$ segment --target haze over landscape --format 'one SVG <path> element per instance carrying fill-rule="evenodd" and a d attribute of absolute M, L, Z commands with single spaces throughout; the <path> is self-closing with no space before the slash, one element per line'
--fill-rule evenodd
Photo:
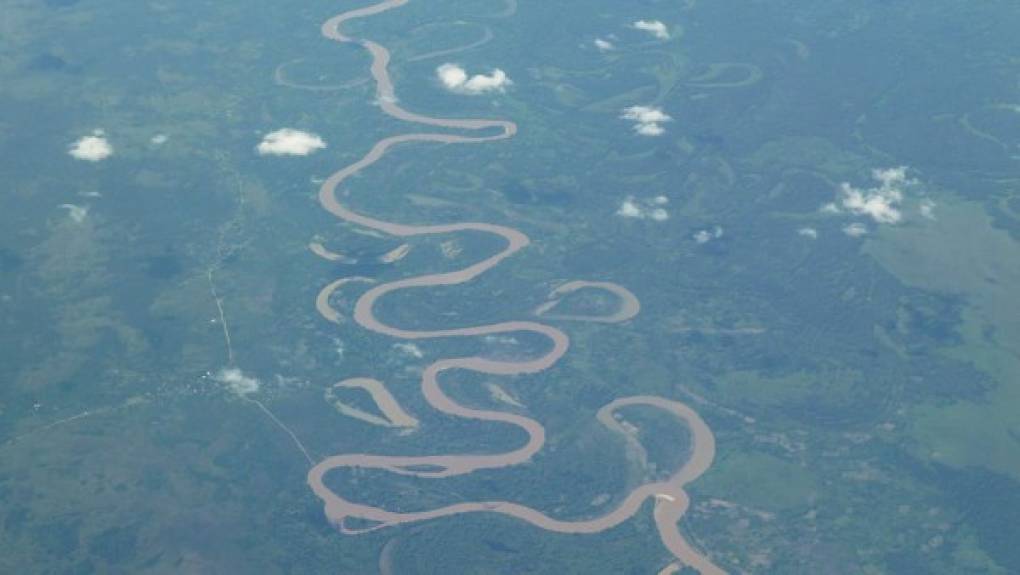
<path fill-rule="evenodd" d="M 0 17 L 0 336 L 0 573 L 866 573 L 1019 573 L 1020 553 L 1013 530 L 1020 508 L 1020 42 L 1020 12 L 1012 2 L 665 0 L 402 0 L 186 3 L 115 0 L 11 0 Z"/>

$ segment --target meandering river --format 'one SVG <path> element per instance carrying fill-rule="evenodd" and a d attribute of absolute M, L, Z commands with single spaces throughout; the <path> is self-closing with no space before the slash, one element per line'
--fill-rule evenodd
<path fill-rule="evenodd" d="M 332 17 L 322 25 L 323 36 L 338 42 L 359 44 L 372 55 L 371 71 L 380 108 L 388 115 L 412 124 L 470 131 L 485 131 L 485 135 L 415 132 L 387 137 L 377 142 L 362 159 L 332 174 L 320 187 L 319 200 L 324 208 L 342 220 L 397 237 L 409 237 L 472 231 L 502 236 L 506 245 L 492 256 L 455 271 L 430 274 L 374 285 L 357 299 L 352 319 L 366 329 L 403 340 L 480 336 L 530 332 L 545 337 L 551 344 L 541 357 L 520 361 L 505 361 L 476 356 L 443 358 L 424 368 L 420 389 L 431 408 L 456 417 L 514 425 L 527 433 L 527 442 L 510 452 L 491 454 L 380 455 L 361 453 L 340 454 L 324 458 L 309 471 L 307 479 L 312 490 L 323 501 L 326 517 L 344 533 L 361 533 L 382 528 L 474 512 L 498 513 L 518 518 L 543 529 L 563 533 L 595 533 L 614 527 L 632 517 L 647 499 L 654 498 L 654 519 L 663 543 L 680 563 L 710 575 L 724 572 L 685 540 L 677 524 L 690 505 L 684 487 L 708 470 L 715 455 L 715 441 L 710 429 L 696 412 L 680 402 L 652 395 L 620 398 L 601 408 L 596 417 L 611 430 L 620 432 L 613 414 L 623 407 L 643 406 L 664 410 L 686 423 L 691 435 L 691 456 L 669 479 L 638 486 L 611 511 L 594 518 L 578 520 L 557 519 L 529 507 L 506 501 L 463 502 L 434 509 L 410 512 L 397 512 L 356 502 L 326 486 L 325 477 L 332 470 L 348 467 L 370 468 L 419 477 L 439 478 L 470 473 L 477 470 L 507 467 L 527 462 L 545 443 L 545 429 L 539 422 L 519 414 L 465 407 L 444 392 L 439 379 L 444 372 L 462 370 L 491 375 L 518 375 L 536 373 L 553 366 L 568 350 L 570 338 L 557 327 L 529 320 L 431 330 L 413 330 L 387 325 L 373 315 L 377 300 L 395 291 L 462 284 L 472 280 L 528 245 L 529 237 L 514 228 L 483 222 L 419 225 L 389 222 L 356 212 L 342 202 L 337 192 L 346 179 L 378 162 L 394 146 L 416 142 L 477 144 L 514 137 L 518 126 L 506 120 L 432 118 L 400 108 L 388 70 L 390 51 L 374 41 L 347 37 L 341 27 L 348 20 L 374 15 L 406 4 L 407 0 L 387 0 Z M 549 303 L 535 311 L 546 320 L 614 322 L 627 321 L 640 311 L 639 299 L 625 287 L 605 282 L 575 281 L 554 290 Z M 619 298 L 619 310 L 607 316 L 556 315 L 550 312 L 561 298 L 581 288 L 606 290 Z M 328 321 L 339 322 L 338 313 L 327 305 L 328 293 L 347 282 L 339 280 L 324 289 L 317 308 Z M 352 518 L 370 524 L 357 529 L 346 524 Z"/>

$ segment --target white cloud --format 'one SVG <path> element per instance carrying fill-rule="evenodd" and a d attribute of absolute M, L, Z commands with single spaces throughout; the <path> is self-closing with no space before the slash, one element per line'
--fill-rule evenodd
<path fill-rule="evenodd" d="M 155 134 L 149 141 L 154 145 L 162 145 L 168 141 L 168 136 L 164 134 Z"/>
<path fill-rule="evenodd" d="M 640 135 L 653 137 L 662 135 L 666 130 L 659 124 L 653 123 L 645 124 L 644 123 L 635 125 L 635 131 Z"/>
<path fill-rule="evenodd" d="M 595 46 L 599 51 L 604 52 L 611 51 L 615 49 L 615 45 L 611 41 L 601 38 L 597 38 L 593 41 Z"/>
<path fill-rule="evenodd" d="M 883 186 L 895 186 L 904 184 L 908 182 L 907 175 L 907 168 L 904 166 L 884 169 L 875 169 L 872 173 L 873 178 L 881 182 Z"/>
<path fill-rule="evenodd" d="M 393 345 L 393 348 L 405 355 L 418 359 L 424 358 L 424 354 L 418 346 L 412 343 L 398 343 Z"/>
<path fill-rule="evenodd" d="M 62 204 L 57 207 L 68 210 L 68 214 L 71 219 L 77 223 L 80 223 L 84 221 L 88 214 L 89 206 L 80 206 L 72 204 Z"/>
<path fill-rule="evenodd" d="M 797 233 L 802 236 L 812 239 L 818 239 L 818 234 L 817 230 L 811 227 L 804 227 L 797 230 Z"/>
<path fill-rule="evenodd" d="M 665 40 L 670 38 L 670 34 L 665 24 L 658 20 L 638 20 L 632 24 L 632 28 L 647 32 L 659 39 Z"/>
<path fill-rule="evenodd" d="M 855 188 L 844 182 L 841 186 L 842 198 L 842 207 L 855 214 L 869 216 L 878 223 L 894 224 L 900 221 L 903 216 L 896 206 L 902 202 L 902 193 L 899 189 L 875 188 L 864 190 Z"/>
<path fill-rule="evenodd" d="M 447 88 L 452 89 L 462 86 L 467 82 L 468 76 L 466 70 L 454 64 L 446 63 L 436 68 L 437 76 L 440 80 Z"/>
<path fill-rule="evenodd" d="M 627 218 L 642 219 L 648 218 L 658 222 L 662 222 L 669 219 L 669 213 L 663 207 L 654 207 L 666 204 L 660 200 L 665 199 L 668 201 L 664 196 L 659 196 L 650 200 L 640 200 L 636 199 L 632 196 L 627 196 L 621 203 L 616 213 L 619 216 Z"/>
<path fill-rule="evenodd" d="M 260 383 L 257 379 L 247 376 L 239 368 L 223 368 L 214 377 L 215 380 L 226 385 L 229 390 L 234 393 L 241 396 L 245 396 L 258 391 L 260 387 Z"/>
<path fill-rule="evenodd" d="M 924 218 L 931 220 L 935 220 L 934 210 L 936 203 L 929 199 L 925 199 L 921 201 L 919 207 L 919 211 Z"/>
<path fill-rule="evenodd" d="M 86 136 L 73 143 L 69 150 L 69 154 L 76 159 L 94 162 L 99 162 L 111 156 L 114 152 L 113 148 L 105 137 L 103 130 L 95 130 L 91 136 Z"/>
<path fill-rule="evenodd" d="M 632 106 L 622 110 L 621 118 L 635 122 L 634 129 L 639 135 L 648 136 L 659 136 L 666 131 L 660 124 L 673 120 L 670 116 L 663 112 L 660 108 L 647 106 Z"/>
<path fill-rule="evenodd" d="M 867 227 L 863 224 L 855 222 L 847 225 L 842 228 L 845 234 L 851 237 L 860 237 L 868 233 Z"/>
<path fill-rule="evenodd" d="M 647 106 L 632 106 L 624 110 L 622 118 L 632 120 L 641 123 L 658 123 L 670 121 L 671 117 L 664 113 L 661 109 Z"/>
<path fill-rule="evenodd" d="M 723 238 L 724 232 L 723 227 L 715 226 L 710 230 L 708 229 L 700 230 L 691 237 L 699 244 L 704 244 L 715 239 Z"/>
<path fill-rule="evenodd" d="M 317 150 L 326 148 L 326 142 L 316 134 L 285 128 L 266 134 L 256 149 L 260 155 L 290 155 L 305 156 Z"/>
<path fill-rule="evenodd" d="M 637 205 L 632 197 L 627 197 L 621 204 L 616 213 L 622 217 L 635 218 L 644 218 L 644 211 Z"/>
<path fill-rule="evenodd" d="M 823 206 L 821 211 L 829 213 L 838 213 L 844 210 L 856 215 L 864 215 L 881 224 L 896 224 L 902 220 L 902 214 L 899 208 L 904 198 L 904 188 L 916 182 L 907 177 L 907 167 L 900 167 L 873 170 L 872 177 L 879 185 L 869 188 L 856 188 L 847 182 L 841 183 L 839 204 L 830 203 Z"/>
<path fill-rule="evenodd" d="M 487 75 L 483 74 L 469 75 L 464 68 L 456 64 L 446 63 L 436 69 L 437 76 L 441 83 L 450 91 L 458 94 L 477 95 L 489 92 L 503 92 L 512 82 L 503 70 L 497 68 Z"/>

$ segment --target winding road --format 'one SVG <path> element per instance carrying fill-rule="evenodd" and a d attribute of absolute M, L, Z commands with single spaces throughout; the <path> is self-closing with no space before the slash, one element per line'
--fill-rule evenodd
<path fill-rule="evenodd" d="M 600 409 L 597 419 L 614 431 L 619 431 L 613 416 L 617 410 L 635 405 L 662 409 L 685 423 L 691 431 L 691 456 L 685 464 L 666 480 L 645 484 L 628 494 L 616 508 L 599 517 L 581 520 L 559 520 L 529 507 L 506 501 L 464 502 L 429 510 L 397 512 L 354 502 L 325 485 L 326 474 L 338 468 L 369 468 L 422 478 L 440 478 L 526 463 L 545 443 L 545 428 L 533 419 L 518 414 L 465 407 L 444 393 L 438 379 L 446 371 L 463 370 L 484 374 L 513 376 L 540 372 L 554 365 L 569 349 L 569 337 L 558 328 L 534 321 L 510 321 L 486 325 L 432 330 L 411 330 L 388 325 L 375 318 L 374 305 L 385 295 L 404 289 L 457 285 L 469 282 L 528 245 L 529 237 L 514 228 L 489 223 L 471 222 L 434 225 L 414 225 L 389 222 L 358 213 L 340 202 L 337 191 L 346 179 L 376 163 L 394 146 L 415 142 L 458 143 L 480 143 L 512 138 L 518 129 L 515 123 L 501 120 L 429 118 L 400 108 L 387 70 L 391 53 L 379 43 L 345 36 L 340 27 L 349 20 L 370 16 L 404 5 L 408 0 L 386 0 L 373 5 L 345 12 L 323 23 L 322 35 L 338 42 L 359 44 L 372 55 L 371 71 L 380 107 L 389 116 L 415 124 L 444 128 L 496 133 L 475 136 L 425 132 L 396 135 L 379 140 L 363 158 L 331 175 L 320 187 L 319 200 L 324 208 L 342 220 L 397 237 L 411 237 L 470 231 L 491 233 L 506 240 L 502 251 L 457 271 L 418 276 L 371 286 L 356 302 L 353 317 L 360 326 L 380 334 L 406 340 L 480 336 L 528 332 L 545 337 L 551 344 L 542 356 L 522 361 L 504 361 L 477 356 L 443 358 L 424 368 L 420 388 L 430 407 L 452 416 L 481 421 L 499 422 L 518 427 L 528 435 L 525 444 L 511 451 L 497 454 L 381 455 L 352 453 L 329 456 L 312 467 L 306 479 L 312 490 L 323 501 L 326 517 L 344 533 L 357 534 L 388 527 L 474 512 L 498 513 L 518 518 L 540 528 L 561 533 L 597 533 L 611 528 L 631 518 L 649 498 L 654 499 L 654 519 L 663 543 L 678 560 L 671 566 L 688 565 L 707 575 L 725 573 L 685 540 L 677 524 L 690 505 L 684 487 L 708 470 L 715 455 L 715 441 L 710 429 L 697 413 L 680 402 L 653 396 L 619 398 Z M 612 322 L 626 321 L 639 312 L 638 300 L 627 288 L 604 282 L 571 282 L 553 291 L 550 303 L 535 311 L 549 319 Z M 548 313 L 559 299 L 580 288 L 604 289 L 620 297 L 620 310 L 606 317 L 558 316 Z M 328 306 L 329 294 L 347 281 L 339 280 L 326 287 L 318 299 L 318 310 L 329 322 L 340 322 L 337 312 Z M 351 518 L 369 523 L 357 529 L 346 524 Z"/>

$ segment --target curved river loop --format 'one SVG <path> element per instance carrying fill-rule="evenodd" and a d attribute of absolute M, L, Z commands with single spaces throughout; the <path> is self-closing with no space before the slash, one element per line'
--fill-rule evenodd
<path fill-rule="evenodd" d="M 691 455 L 682 467 L 665 480 L 641 485 L 628 494 L 615 508 L 601 516 L 582 520 L 555 519 L 537 510 L 507 501 L 464 502 L 423 511 L 397 512 L 358 503 L 330 489 L 324 481 L 329 471 L 341 468 L 367 468 L 423 478 L 442 478 L 525 463 L 544 446 L 546 430 L 539 422 L 518 414 L 465 407 L 444 393 L 439 381 L 441 373 L 456 370 L 507 376 L 537 373 L 551 367 L 568 351 L 569 337 L 558 328 L 535 321 L 510 321 L 478 326 L 431 330 L 410 330 L 385 324 L 374 316 L 374 306 L 381 297 L 402 289 L 463 284 L 484 273 L 529 244 L 529 237 L 516 229 L 491 223 L 471 222 L 431 225 L 413 225 L 384 221 L 354 211 L 339 200 L 337 191 L 345 180 L 379 161 L 394 146 L 416 142 L 474 144 L 512 138 L 518 126 L 506 120 L 432 118 L 399 107 L 388 71 L 390 52 L 383 46 L 370 40 L 347 37 L 341 30 L 343 23 L 403 6 L 409 0 L 385 0 L 376 4 L 348 11 L 327 20 L 320 29 L 326 38 L 343 43 L 356 43 L 368 51 L 372 58 L 371 70 L 379 106 L 388 115 L 412 124 L 470 131 L 499 130 L 495 135 L 473 136 L 442 133 L 416 132 L 391 136 L 378 141 L 362 159 L 332 174 L 320 187 L 319 198 L 322 207 L 346 222 L 402 238 L 469 231 L 484 232 L 502 237 L 506 244 L 500 252 L 457 271 L 430 274 L 374 285 L 355 302 L 354 321 L 367 330 L 404 340 L 481 336 L 523 332 L 538 334 L 552 343 L 542 357 L 521 361 L 506 361 L 475 356 L 439 359 L 424 369 L 420 389 L 431 408 L 459 418 L 503 423 L 521 428 L 528 436 L 525 444 L 507 453 L 491 454 L 410 455 L 406 456 L 349 453 L 330 456 L 312 466 L 307 476 L 308 485 L 323 502 L 326 518 L 343 533 L 354 534 L 473 512 L 496 513 L 514 517 L 546 530 L 571 534 L 599 533 L 630 519 L 648 498 L 654 499 L 654 520 L 663 543 L 676 559 L 660 572 L 672 573 L 687 565 L 706 575 L 725 573 L 685 540 L 677 524 L 691 503 L 684 487 L 708 470 L 716 453 L 712 431 L 695 411 L 680 402 L 654 396 L 636 396 L 617 399 L 599 409 L 597 420 L 614 432 L 627 433 L 614 418 L 615 411 L 630 406 L 648 406 L 666 411 L 685 423 L 691 433 Z M 571 282 L 553 291 L 551 302 L 534 313 L 548 320 L 618 322 L 632 318 L 641 309 L 637 298 L 626 288 L 605 282 Z M 579 288 L 604 289 L 620 298 L 619 311 L 607 317 L 548 314 L 560 297 Z M 352 528 L 346 522 L 353 518 L 368 527 Z M 325 312 L 327 321 L 338 320 Z"/>

